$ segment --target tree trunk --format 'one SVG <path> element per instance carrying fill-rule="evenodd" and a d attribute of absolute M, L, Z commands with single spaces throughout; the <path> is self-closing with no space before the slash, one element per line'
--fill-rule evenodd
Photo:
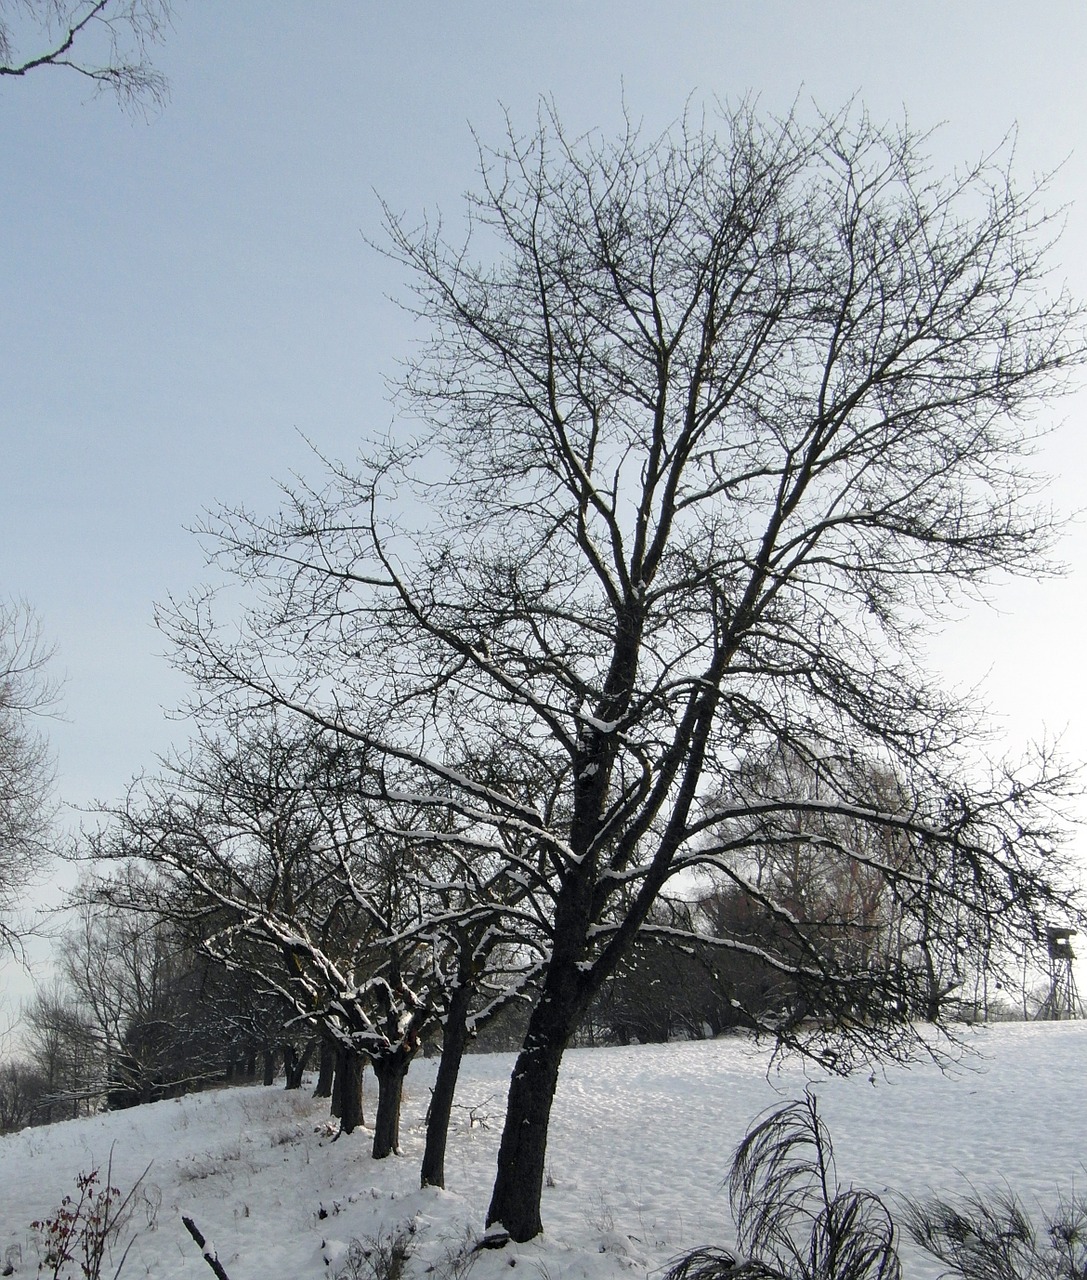
<path fill-rule="evenodd" d="M 466 983 L 461 983 L 452 992 L 446 1015 L 441 1055 L 427 1119 L 426 1142 L 421 1168 L 421 1186 L 445 1187 L 444 1163 L 451 1112 L 460 1067 L 467 1040 L 467 1017 L 471 996 L 471 987 Z"/>
<path fill-rule="evenodd" d="M 961 983 L 957 980 L 945 982 L 938 973 L 936 962 L 932 954 L 932 950 L 925 939 L 921 949 L 924 958 L 926 981 L 924 1021 L 934 1024 L 939 1023 L 945 1002 Z"/>
<path fill-rule="evenodd" d="M 322 1037 L 320 1043 L 320 1049 L 318 1079 L 314 1090 L 313 1097 L 318 1098 L 331 1098 L 333 1089 L 333 1082 L 335 1073 L 336 1051 L 334 1043 L 326 1037 Z"/>
<path fill-rule="evenodd" d="M 341 1047 L 337 1057 L 336 1082 L 333 1089 L 333 1114 L 340 1116 L 340 1133 L 350 1133 L 364 1124 L 362 1086 L 366 1055 L 356 1050 Z"/>
<path fill-rule="evenodd" d="M 374 1159 L 383 1159 L 399 1150 L 399 1129 L 403 1084 L 413 1053 L 401 1047 L 382 1058 L 372 1057 L 372 1063 L 378 1083 L 378 1102 L 372 1155 Z"/>
<path fill-rule="evenodd" d="M 275 1077 L 276 1057 L 276 1053 L 274 1048 L 267 1048 L 263 1050 L 263 1071 L 262 1082 L 264 1086 L 268 1087 L 274 1084 Z"/>
<path fill-rule="evenodd" d="M 543 990 L 529 1020 L 524 1043 L 513 1070 L 499 1154 L 497 1173 L 486 1225 L 502 1226 L 517 1243 L 529 1240 L 542 1232 L 541 1201 L 544 1178 L 548 1125 L 563 1053 L 593 994 L 582 985 L 576 963 L 570 962 L 550 968 Z"/>
<path fill-rule="evenodd" d="M 288 1042 L 284 1044 L 283 1051 L 286 1080 L 285 1086 L 286 1090 L 296 1090 L 301 1088 L 303 1075 L 307 1067 L 312 1050 L 313 1044 L 312 1040 L 305 1044 L 302 1052 L 298 1053 L 294 1045 Z"/>

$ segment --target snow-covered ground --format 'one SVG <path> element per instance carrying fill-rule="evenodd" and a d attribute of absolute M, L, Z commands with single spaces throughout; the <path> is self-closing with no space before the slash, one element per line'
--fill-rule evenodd
<path fill-rule="evenodd" d="M 474 1254 L 471 1280 L 495 1280 L 513 1267 L 527 1269 L 530 1280 L 598 1280 L 655 1273 L 679 1252 L 699 1243 L 731 1243 L 732 1228 L 722 1184 L 732 1151 L 757 1113 L 814 1088 L 833 1137 L 840 1180 L 906 1195 L 993 1185 L 1013 1190 L 1029 1205 L 1052 1203 L 1059 1189 L 1084 1188 L 1087 1175 L 1087 1023 L 993 1025 L 970 1034 L 976 1053 L 948 1076 L 927 1065 L 848 1079 L 810 1079 L 796 1063 L 769 1070 L 767 1054 L 741 1039 L 568 1053 L 554 1110 L 544 1202 L 545 1235 L 533 1243 Z M 447 1165 L 447 1191 L 417 1189 L 423 1118 L 435 1063 L 417 1061 L 408 1078 L 401 1157 L 373 1162 L 366 1130 L 332 1142 L 325 1104 L 278 1088 L 225 1089 L 0 1138 L 0 1259 L 19 1276 L 34 1276 L 39 1258 L 31 1221 L 47 1216 L 74 1187 L 76 1175 L 113 1159 L 114 1181 L 126 1190 L 151 1162 L 129 1230 L 138 1233 L 121 1275 L 180 1278 L 212 1276 L 180 1219 L 190 1215 L 214 1246 L 230 1280 L 300 1280 L 353 1274 L 347 1266 L 348 1245 L 411 1232 L 407 1279 L 465 1280 L 462 1251 L 480 1232 L 492 1178 L 511 1057 L 489 1055 L 466 1058 Z M 936 1269 L 906 1255 L 907 1275 L 935 1274 Z"/>

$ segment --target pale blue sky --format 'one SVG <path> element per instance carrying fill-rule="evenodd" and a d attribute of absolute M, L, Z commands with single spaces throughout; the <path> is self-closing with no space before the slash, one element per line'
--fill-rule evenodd
<path fill-rule="evenodd" d="M 1059 262 L 1077 293 L 1087 296 L 1087 6 L 1079 0 L 878 3 L 596 0 L 592 3 L 464 0 L 391 5 L 349 0 L 178 0 L 175 28 L 155 57 L 173 87 L 166 109 L 144 123 L 59 70 L 0 84 L 0 591 L 26 597 L 38 610 L 67 676 L 67 721 L 54 727 L 61 798 L 75 805 L 116 797 L 128 779 L 186 733 L 163 715 L 184 693 L 152 624 L 153 601 L 193 588 L 203 577 L 201 549 L 185 528 L 219 500 L 272 508 L 275 478 L 318 470 L 299 432 L 327 453 L 349 457 L 362 433 L 385 431 L 393 421 L 383 382 L 410 341 L 410 328 L 386 296 L 405 282 L 363 239 L 381 234 L 375 188 L 398 210 L 440 207 L 455 219 L 473 175 L 472 125 L 486 141 L 501 132 L 502 106 L 529 129 L 541 94 L 551 95 L 570 129 L 616 128 L 623 108 L 661 128 L 694 102 L 756 94 L 769 111 L 812 99 L 831 110 L 855 94 L 877 118 L 908 116 L 919 128 L 947 122 L 931 147 L 944 168 L 979 156 L 1016 124 L 1022 176 L 1062 164 L 1052 202 L 1072 202 Z M 1064 547 L 1074 573 L 1060 585 L 1019 585 L 998 596 L 1004 614 L 973 617 L 948 629 L 938 660 L 963 681 L 985 681 L 990 702 L 1018 737 L 1068 727 L 1068 748 L 1087 757 L 1082 641 L 1087 615 L 1087 538 L 1081 530 Z M 1059 505 L 1083 503 L 1085 396 L 1054 406 L 1066 426 L 1048 451 Z"/>

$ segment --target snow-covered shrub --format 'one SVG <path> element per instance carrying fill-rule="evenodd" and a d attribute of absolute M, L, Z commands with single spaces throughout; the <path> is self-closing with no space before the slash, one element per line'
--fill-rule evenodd
<path fill-rule="evenodd" d="M 60 1205 L 46 1218 L 30 1223 L 38 1238 L 40 1259 L 38 1272 L 55 1280 L 101 1280 L 108 1259 L 112 1269 L 112 1253 L 119 1246 L 137 1206 L 137 1194 L 146 1176 L 146 1169 L 126 1195 L 112 1183 L 112 1153 L 103 1179 L 99 1168 L 78 1174 L 76 1181 L 77 1196 L 64 1196 Z M 128 1237 L 112 1275 L 114 1280 L 120 1275 L 137 1234 L 133 1231 Z"/>
<path fill-rule="evenodd" d="M 901 1271 L 896 1244 L 896 1231 L 890 1213 L 878 1195 L 863 1189 L 842 1188 L 837 1179 L 830 1135 L 818 1114 L 816 1097 L 810 1094 L 766 1115 L 751 1128 L 734 1155 L 727 1183 L 741 1258 L 725 1249 L 704 1246 L 673 1262 L 665 1280 L 735 1280 L 739 1275 L 751 1280 L 900 1280 Z"/>
<path fill-rule="evenodd" d="M 903 1215 L 905 1228 L 916 1243 L 942 1262 L 951 1273 L 967 1280 L 1083 1280 L 1087 1275 L 1087 1196 L 1060 1197 L 1054 1210 L 1044 1211 L 1039 1228 L 1014 1194 L 1005 1189 L 985 1192 L 974 1190 L 957 1201 L 938 1200 L 908 1201 Z"/>
<path fill-rule="evenodd" d="M 738 1250 L 705 1245 L 673 1261 L 664 1280 L 901 1280 L 896 1228 L 887 1204 L 875 1193 L 838 1184 L 830 1135 L 818 1114 L 816 1097 L 811 1094 L 767 1114 L 752 1127 L 735 1152 L 726 1185 L 737 1230 Z M 957 1200 L 904 1200 L 900 1218 L 911 1239 L 945 1266 L 945 1275 L 963 1280 L 1087 1280 L 1087 1195 L 1064 1195 L 1036 1223 L 1011 1190 L 971 1191 Z"/>
<path fill-rule="evenodd" d="M 411 1239 L 415 1229 L 414 1222 L 387 1232 L 351 1241 L 345 1261 L 336 1276 L 336 1280 L 402 1280 L 405 1264 L 411 1253 Z"/>

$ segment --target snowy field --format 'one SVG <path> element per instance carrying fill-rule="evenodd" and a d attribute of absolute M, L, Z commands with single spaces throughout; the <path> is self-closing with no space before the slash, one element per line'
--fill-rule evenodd
<path fill-rule="evenodd" d="M 1087 1023 L 995 1025 L 969 1034 L 975 1052 L 950 1076 L 927 1066 L 844 1080 L 809 1078 L 796 1063 L 769 1070 L 767 1055 L 742 1039 L 643 1047 L 572 1051 L 565 1059 L 553 1118 L 543 1208 L 546 1234 L 534 1242 L 473 1255 L 472 1280 L 492 1280 L 516 1266 L 534 1280 L 609 1280 L 610 1276 L 651 1275 L 696 1243 L 731 1243 L 731 1221 L 721 1185 L 733 1149 L 757 1113 L 814 1089 L 834 1140 L 840 1179 L 884 1192 L 955 1192 L 970 1184 L 1011 1188 L 1030 1206 L 1052 1202 L 1058 1190 L 1087 1186 Z M 125 1277 L 212 1277 L 180 1218 L 189 1215 L 214 1245 L 230 1280 L 300 1280 L 357 1275 L 346 1265 L 349 1242 L 386 1239 L 399 1228 L 412 1234 L 407 1279 L 466 1280 L 458 1254 L 480 1231 L 490 1190 L 511 1056 L 489 1055 L 466 1058 L 447 1164 L 447 1192 L 417 1189 L 423 1118 L 435 1063 L 417 1061 L 407 1079 L 402 1156 L 374 1163 L 366 1130 L 332 1142 L 325 1103 L 277 1088 L 228 1089 L 0 1137 L 0 1272 L 34 1277 L 40 1257 L 30 1222 L 48 1215 L 74 1187 L 75 1175 L 113 1159 L 114 1181 L 126 1190 L 151 1162 L 129 1230 L 138 1233 L 121 1274 Z M 904 1251 L 907 1276 L 935 1275 L 936 1269 Z M 373 1108 L 372 1079 L 368 1077 L 366 1106 Z"/>

